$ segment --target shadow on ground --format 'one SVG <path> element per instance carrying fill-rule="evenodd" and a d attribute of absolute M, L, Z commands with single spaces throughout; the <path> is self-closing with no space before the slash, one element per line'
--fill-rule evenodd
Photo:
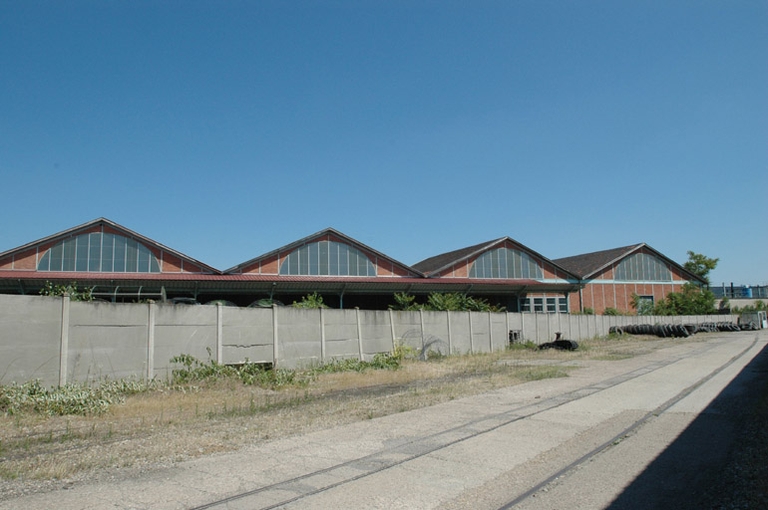
<path fill-rule="evenodd" d="M 768 508 L 765 474 L 768 457 L 768 428 L 766 406 L 768 402 L 768 346 L 762 350 L 718 396 L 663 453 L 656 458 L 632 484 L 609 505 L 610 510 L 745 508 Z"/>

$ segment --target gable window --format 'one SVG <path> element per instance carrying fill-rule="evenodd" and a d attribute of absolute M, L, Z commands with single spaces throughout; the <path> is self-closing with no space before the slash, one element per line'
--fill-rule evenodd
<path fill-rule="evenodd" d="M 539 279 L 543 278 L 542 270 L 535 260 L 527 254 L 520 251 L 507 248 L 499 248 L 480 255 L 471 266 L 469 274 L 469 278 L 488 278 L 507 279 L 528 278 Z"/>
<path fill-rule="evenodd" d="M 374 265 L 364 253 L 353 247 L 343 243 L 332 241 L 321 241 L 301 246 L 290 253 L 281 264 L 279 274 L 284 275 L 310 275 L 333 276 L 376 276 L 376 270 Z"/>
<path fill-rule="evenodd" d="M 656 256 L 644 253 L 636 253 L 617 263 L 615 274 L 615 279 L 622 281 L 672 281 L 672 275 L 667 265 Z"/>
<path fill-rule="evenodd" d="M 160 273 L 159 263 L 154 254 L 145 246 L 136 240 L 115 234 L 96 232 L 81 235 L 61 241 L 49 249 L 40 260 L 37 267 L 37 271 L 92 272 L 119 272 Z"/>

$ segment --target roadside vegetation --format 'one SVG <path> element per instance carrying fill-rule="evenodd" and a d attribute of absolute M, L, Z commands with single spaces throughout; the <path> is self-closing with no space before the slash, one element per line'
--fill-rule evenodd
<path fill-rule="evenodd" d="M 255 443 L 406 411 L 534 380 L 563 377 L 579 365 L 624 359 L 682 341 L 667 338 L 598 338 L 581 342 L 577 352 L 540 350 L 532 343 L 512 344 L 509 349 L 488 354 L 431 356 L 421 361 L 416 351 L 403 347 L 366 361 L 345 359 L 297 370 L 275 370 L 252 363 L 230 367 L 184 355 L 174 358 L 175 369 L 168 381 L 107 381 L 92 385 L 68 385 L 62 388 L 44 388 L 38 383 L 0 386 L 0 500 L 25 491 L 42 490 L 58 483 L 112 476 L 130 476 L 131 472 L 165 466 L 177 461 L 223 451 L 229 451 Z"/>

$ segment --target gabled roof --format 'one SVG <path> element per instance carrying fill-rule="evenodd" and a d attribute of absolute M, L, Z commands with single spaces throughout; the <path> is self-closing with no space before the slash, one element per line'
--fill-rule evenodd
<path fill-rule="evenodd" d="M 495 240 L 489 241 L 475 245 L 448 252 L 425 259 L 413 265 L 413 267 L 427 276 L 437 273 L 458 263 L 493 248 L 497 245 L 509 238 L 500 238 Z"/>
<path fill-rule="evenodd" d="M 583 254 L 557 259 L 555 259 L 555 262 L 578 276 L 582 279 L 587 279 L 643 247 L 644 243 Z"/>
<path fill-rule="evenodd" d="M 414 268 L 396 260 L 332 228 L 329 227 L 325 229 L 276 249 L 254 258 L 246 261 L 224 271 L 223 274 L 232 274 L 240 273 L 245 268 L 272 257 L 278 254 L 291 252 L 295 249 L 329 235 L 338 238 L 347 244 L 367 252 L 373 254 L 378 258 L 389 262 L 403 269 L 415 277 L 423 277 L 424 275 Z"/>
<path fill-rule="evenodd" d="M 571 272 L 540 254 L 526 247 L 520 243 L 509 237 L 503 237 L 498 239 L 493 240 L 434 256 L 417 263 L 413 267 L 427 276 L 438 274 L 444 270 L 502 245 L 507 242 L 520 246 L 525 252 L 547 263 L 549 263 L 556 268 L 575 277 Z"/>
<path fill-rule="evenodd" d="M 582 279 L 591 279 L 607 268 L 627 257 L 643 249 L 651 252 L 668 263 L 674 266 L 694 280 L 704 283 L 706 282 L 698 276 L 688 271 L 682 266 L 651 247 L 645 243 L 639 243 L 633 245 L 583 254 L 557 259 L 554 262 L 565 268 Z"/>
<path fill-rule="evenodd" d="M 25 252 L 39 246 L 57 242 L 68 238 L 73 237 L 90 230 L 97 226 L 106 226 L 128 237 L 135 239 L 145 245 L 151 247 L 161 250 L 182 260 L 198 266 L 204 271 L 213 274 L 221 274 L 221 271 L 199 261 L 182 253 L 161 244 L 154 240 L 129 229 L 108 219 L 102 217 L 57 233 L 37 240 L 16 248 L 0 253 L 0 260 L 13 255 Z M 128 276 L 131 273 L 120 273 Z M 45 272 L 49 274 L 52 272 Z M 96 273 L 89 273 L 93 275 Z"/>

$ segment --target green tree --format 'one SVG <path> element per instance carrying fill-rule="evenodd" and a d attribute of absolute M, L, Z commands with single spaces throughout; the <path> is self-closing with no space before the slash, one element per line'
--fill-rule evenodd
<path fill-rule="evenodd" d="M 686 283 L 682 288 L 680 292 L 674 292 L 670 293 L 662 300 L 655 305 L 653 311 L 654 315 L 704 315 L 717 313 L 715 306 L 716 298 L 712 292 L 690 283 Z"/>
<path fill-rule="evenodd" d="M 710 271 L 714 270 L 720 258 L 709 258 L 702 254 L 699 254 L 692 251 L 687 252 L 689 258 L 687 262 L 684 263 L 684 268 L 688 271 L 702 278 L 709 285 L 709 280 L 708 275 Z"/>

